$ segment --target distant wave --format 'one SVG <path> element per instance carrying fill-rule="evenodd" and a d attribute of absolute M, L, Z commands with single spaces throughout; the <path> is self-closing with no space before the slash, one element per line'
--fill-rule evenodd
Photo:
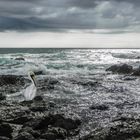
<path fill-rule="evenodd" d="M 130 59 L 140 59 L 140 54 L 134 53 L 136 54 L 132 53 L 121 53 L 123 54 L 117 53 L 113 53 L 112 56 L 116 58 Z"/>
<path fill-rule="evenodd" d="M 93 73 L 98 72 L 105 68 L 109 65 L 113 64 L 122 63 L 135 64 L 140 58 L 140 50 L 136 50 L 130 49 L 129 50 L 125 49 L 126 50 L 118 49 L 67 49 L 39 49 L 35 49 L 32 53 L 28 52 L 25 53 L 25 49 L 22 54 L 22 48 L 20 53 L 2 54 L 0 54 L 0 70 L 1 68 L 0 74 L 15 74 L 26 75 L 28 70 L 33 70 L 38 71 L 42 70 L 43 72 L 46 71 L 45 73 L 53 75 L 62 73 L 66 74 L 83 73 Z M 14 59 L 19 57 L 20 58 L 24 58 L 24 61 L 17 61 Z M 18 49 L 15 49 L 14 52 L 19 51 Z M 40 52 L 44 50 L 44 53 L 40 53 Z M 30 51 L 32 50 L 31 48 Z"/>

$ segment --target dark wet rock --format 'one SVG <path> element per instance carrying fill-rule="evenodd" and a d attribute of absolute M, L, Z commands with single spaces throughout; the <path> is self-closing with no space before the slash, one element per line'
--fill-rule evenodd
<path fill-rule="evenodd" d="M 23 128 L 29 127 L 36 131 L 39 130 L 47 128 L 49 124 L 49 121 L 48 124 L 46 124 L 44 123 L 43 125 L 42 120 L 44 117 L 41 118 L 35 118 L 28 122 L 24 123 Z M 41 125 L 42 125 L 42 126 L 41 127 Z"/>
<path fill-rule="evenodd" d="M 127 117 L 121 117 L 115 120 L 110 123 L 110 124 L 111 125 L 106 128 L 101 128 L 103 129 L 93 131 L 87 135 L 81 138 L 80 140 L 134 140 L 138 138 L 140 138 L 140 119 L 133 118 L 129 117 L 125 116 Z"/>
<path fill-rule="evenodd" d="M 41 132 L 37 131 L 34 130 L 30 127 L 23 127 L 19 132 L 19 133 L 26 132 L 30 134 L 35 138 L 39 138 L 41 134 L 39 133 Z"/>
<path fill-rule="evenodd" d="M 10 138 L 6 137 L 1 137 L 0 135 L 0 140 L 10 140 Z"/>
<path fill-rule="evenodd" d="M 122 140 L 126 140 L 134 138 L 136 138 L 140 137 L 140 126 L 136 123 L 138 122 L 132 121 L 127 122 L 123 121 L 117 121 L 119 122 L 115 122 L 115 125 L 111 127 L 108 133 L 105 138 L 108 140 L 113 140 L 111 139 L 115 140 L 119 140 L 117 139 Z"/>
<path fill-rule="evenodd" d="M 43 101 L 37 101 L 31 100 L 33 101 L 24 101 L 20 104 L 27 106 L 28 106 L 29 110 L 35 112 L 39 112 L 37 111 L 42 112 L 43 112 L 47 110 L 48 110 L 48 104 L 47 104 Z"/>
<path fill-rule="evenodd" d="M 9 75 L 0 75 L 0 86 L 7 85 L 25 85 L 26 80 L 25 79 L 23 76 Z"/>
<path fill-rule="evenodd" d="M 12 134 L 13 130 L 11 126 L 7 123 L 4 123 L 0 124 L 0 136 L 9 137 L 7 138 L 12 138 Z"/>
<path fill-rule="evenodd" d="M 120 73 L 125 74 L 129 74 L 133 72 L 133 67 L 129 65 L 125 64 L 121 65 L 114 65 L 106 69 L 106 71 L 112 71 L 114 73 Z"/>
<path fill-rule="evenodd" d="M 61 115 L 59 114 L 54 115 L 52 116 L 53 120 L 53 124 L 55 127 L 59 127 L 63 128 L 67 130 L 77 129 L 81 123 L 81 122 L 78 118 L 77 120 L 73 120 L 70 118 L 65 118 Z"/>
<path fill-rule="evenodd" d="M 120 67 L 121 66 L 115 65 L 114 65 L 110 67 L 105 70 L 108 71 L 117 72 Z"/>
<path fill-rule="evenodd" d="M 56 140 L 57 139 L 56 134 L 48 132 L 44 134 L 40 137 L 43 138 L 46 140 Z"/>
<path fill-rule="evenodd" d="M 140 59 L 140 56 L 137 56 L 136 59 Z"/>
<path fill-rule="evenodd" d="M 38 83 L 40 83 L 39 86 L 40 86 L 40 90 L 44 91 L 48 90 L 52 90 L 56 87 L 55 86 L 60 84 L 59 80 L 55 78 L 50 77 L 46 77 L 42 82 L 42 80 L 38 80 Z"/>
<path fill-rule="evenodd" d="M 65 129 L 57 127 L 51 127 L 53 128 L 49 128 L 48 131 L 50 133 L 54 133 L 55 134 L 57 139 L 64 139 L 67 135 L 67 131 Z"/>
<path fill-rule="evenodd" d="M 15 58 L 15 60 L 24 61 L 26 60 L 22 57 L 17 57 L 19 58 Z"/>
<path fill-rule="evenodd" d="M 72 136 L 76 137 L 79 133 L 80 129 L 81 121 L 78 117 L 77 119 L 70 115 L 69 116 L 67 111 L 65 114 L 64 110 L 62 113 L 61 107 L 62 109 L 64 108 L 59 106 L 59 105 L 52 101 L 52 102 L 47 101 L 45 97 L 44 99 L 43 96 L 37 96 L 31 101 L 26 101 L 18 103 L 19 102 L 11 101 L 13 102 L 4 100 L 0 102 L 0 123 L 4 123 L 4 122 L 12 126 L 13 130 L 12 137 L 13 135 L 13 140 L 22 140 L 30 139 L 30 140 L 34 139 L 38 139 L 39 140 L 48 138 L 55 139 L 65 139 Z M 53 79 L 47 79 L 45 83 L 43 79 L 42 83 L 45 87 L 48 85 L 54 86 L 54 88 L 56 84 L 59 84 L 59 80 L 51 78 Z M 10 85 L 10 87 L 14 87 L 14 85 Z M 7 134 L 11 136 L 11 133 Z M 19 84 L 17 83 L 15 82 L 15 84 Z"/>
<path fill-rule="evenodd" d="M 140 76 L 140 67 L 138 68 L 133 70 L 132 76 Z"/>
<path fill-rule="evenodd" d="M 114 105 L 119 109 L 123 109 L 127 107 L 128 108 L 132 108 L 138 103 L 129 101 L 123 101 L 125 102 L 120 102 L 119 104 L 119 102 Z"/>
<path fill-rule="evenodd" d="M 16 140 L 35 140 L 35 139 L 31 134 L 26 132 L 21 132 L 23 133 L 19 133 L 19 135 L 15 138 L 13 139 Z"/>
<path fill-rule="evenodd" d="M 106 137 L 107 131 L 106 133 L 107 129 L 101 129 L 97 130 L 99 129 L 96 130 L 91 132 L 87 135 L 84 136 L 79 139 L 80 140 L 107 140 Z"/>
<path fill-rule="evenodd" d="M 42 99 L 44 98 L 40 96 L 36 96 L 35 98 L 30 105 L 30 107 L 29 107 L 31 111 L 35 112 L 40 111 L 38 112 L 43 112 L 48 110 L 48 104 L 46 104 L 46 102 Z"/>
<path fill-rule="evenodd" d="M 91 104 L 93 105 L 89 108 L 92 110 L 96 110 L 95 109 L 104 111 L 109 109 L 109 106 L 104 104 Z"/>
<path fill-rule="evenodd" d="M 0 93 L 0 100 L 5 100 L 6 98 L 6 96 L 2 93 Z"/>
<path fill-rule="evenodd" d="M 37 96 L 32 100 L 35 101 L 40 101 L 38 102 L 43 101 L 43 97 L 41 96 Z"/>
<path fill-rule="evenodd" d="M 24 76 L 10 75 L 0 75 L 0 88 L 1 86 L 0 91 L 1 96 L 0 94 L 1 101 L 2 100 L 6 98 L 4 97 L 8 94 L 13 94 L 20 91 L 24 88 L 25 88 L 25 85 L 29 84 L 31 81 L 30 80 L 23 77 Z"/>
<path fill-rule="evenodd" d="M 51 101 L 47 104 L 49 104 L 49 107 L 55 107 L 57 105 L 53 102 Z"/>
<path fill-rule="evenodd" d="M 60 83 L 58 79 L 51 77 L 46 77 L 46 79 L 44 80 L 42 84 L 45 84 L 45 86 L 47 82 L 47 85 L 55 85 Z"/>
<path fill-rule="evenodd" d="M 65 129 L 56 127 L 52 127 L 54 128 L 49 128 L 47 132 L 42 135 L 41 138 L 43 138 L 49 140 L 54 140 L 61 139 L 65 139 L 67 135 L 67 131 Z"/>
<path fill-rule="evenodd" d="M 44 72 L 40 70 L 41 71 L 34 71 L 35 75 L 44 75 L 45 73 Z"/>
<path fill-rule="evenodd" d="M 41 112 L 48 111 L 47 107 L 46 106 L 46 105 L 41 104 L 35 105 L 37 104 L 32 104 L 30 108 L 31 111 L 36 112 Z"/>
<path fill-rule="evenodd" d="M 34 102 L 32 101 L 34 100 L 23 100 L 25 101 L 21 101 L 20 104 L 23 106 L 29 105 Z"/>
<path fill-rule="evenodd" d="M 94 87 L 99 85 L 99 83 L 95 81 L 81 81 L 78 83 L 84 86 L 93 86 Z"/>
<path fill-rule="evenodd" d="M 89 80 L 77 79 L 71 79 L 70 81 L 74 84 L 76 84 L 89 87 L 96 87 L 100 85 L 100 83 L 99 82 L 94 80 L 91 80 L 87 79 Z"/>
<path fill-rule="evenodd" d="M 52 125 L 56 127 L 60 127 L 65 129 L 68 130 L 77 129 L 80 124 L 81 124 L 80 120 L 76 119 L 78 120 L 73 120 L 69 118 L 65 118 L 65 117 L 59 114 L 55 114 L 55 115 L 50 114 L 46 116 L 45 117 L 40 119 L 36 121 L 37 120 L 30 121 L 32 122 L 27 123 L 27 127 L 28 125 L 31 126 L 33 125 L 34 127 L 34 129 L 43 129 L 48 127 L 48 125 Z"/>
<path fill-rule="evenodd" d="M 13 120 L 10 120 L 7 122 L 17 124 L 21 124 L 21 125 L 25 123 L 26 122 L 30 121 L 31 119 L 31 117 L 26 115 L 24 116 L 18 116 L 17 118 L 13 118 Z"/>
<path fill-rule="evenodd" d="M 42 136 L 43 135 L 45 136 L 41 138 L 51 137 L 55 138 L 57 137 L 62 138 L 66 136 L 66 133 L 68 137 L 70 136 L 74 136 L 78 134 L 79 132 L 79 127 L 81 123 L 82 122 L 78 119 L 67 118 L 62 115 L 58 114 L 49 114 L 47 115 L 46 113 L 46 116 L 34 119 L 32 119 L 32 120 L 28 122 L 23 125 L 23 128 L 30 127 L 34 130 L 36 131 L 40 131 Z"/>
<path fill-rule="evenodd" d="M 0 104 L 0 120 L 5 121 L 9 123 L 20 124 L 22 124 L 30 120 L 32 116 L 31 117 L 29 108 L 22 106 L 16 103 L 14 104 L 9 104 L 2 102 Z"/>
<path fill-rule="evenodd" d="M 26 106 L 27 106 L 30 111 L 35 112 L 43 112 L 48 111 L 48 102 L 45 102 L 45 101 L 42 96 L 36 96 L 33 100 L 29 101 L 24 101 L 20 103 L 21 105 Z"/>

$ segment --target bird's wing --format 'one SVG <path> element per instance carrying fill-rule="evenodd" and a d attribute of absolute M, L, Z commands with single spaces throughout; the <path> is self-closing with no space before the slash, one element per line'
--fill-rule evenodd
<path fill-rule="evenodd" d="M 30 86 L 26 88 L 24 94 L 25 100 L 32 100 L 36 95 L 36 88 L 32 83 Z"/>

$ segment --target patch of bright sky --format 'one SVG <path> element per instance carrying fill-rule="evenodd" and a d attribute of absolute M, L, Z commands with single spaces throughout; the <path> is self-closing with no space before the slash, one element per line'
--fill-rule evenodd
<path fill-rule="evenodd" d="M 25 48 L 30 47 L 34 48 L 35 47 L 56 48 L 140 48 L 140 33 L 109 33 L 105 30 L 99 30 L 101 31 L 95 30 L 91 32 L 85 32 L 72 30 L 68 32 L 21 32 L 13 32 L 9 31 L 5 32 L 0 32 L 0 47 L 23 47 Z"/>

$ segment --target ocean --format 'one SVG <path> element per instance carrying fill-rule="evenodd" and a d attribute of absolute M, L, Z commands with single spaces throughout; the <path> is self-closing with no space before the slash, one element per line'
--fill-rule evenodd
<path fill-rule="evenodd" d="M 106 127 L 112 119 L 117 117 L 120 113 L 126 116 L 134 114 L 137 116 L 140 112 L 138 102 L 140 102 L 140 78 L 133 76 L 125 74 L 115 74 L 111 72 L 106 71 L 107 68 L 115 64 L 127 64 L 133 66 L 133 68 L 138 68 L 140 65 L 140 49 L 45 49 L 41 48 L 35 49 L 32 48 L 28 49 L 20 49 L 16 48 L 10 49 L 4 49 L 0 48 L 0 75 L 19 75 L 27 78 L 28 71 L 32 71 L 39 72 L 36 76 L 38 80 L 37 83 L 40 90 L 39 92 L 48 100 L 46 101 L 52 101 L 60 105 L 66 111 L 70 111 L 80 116 L 84 122 L 80 131 L 81 135 L 85 135 L 95 128 Z M 109 106 L 108 110 L 104 111 L 100 110 L 92 111 L 91 112 L 89 108 L 95 103 Z M 45 89 L 45 83 L 47 87 L 46 81 L 40 81 L 45 78 L 50 80 L 55 78 L 57 81 L 53 88 L 49 87 L 50 88 Z M 5 95 L 6 94 L 14 94 L 14 92 L 8 93 L 10 91 L 6 91 Z M 22 87 L 22 89 L 18 88 L 19 91 L 24 89 L 26 87 Z M 16 100 L 18 101 L 18 97 Z"/>
<path fill-rule="evenodd" d="M 140 50 L 138 49 L 57 49 L 29 48 L 30 49 L 22 48 L 1 48 L 0 51 L 0 63 L 1 69 L 0 74 L 13 74 L 26 75 L 29 70 L 38 69 L 42 69 L 46 70 L 48 74 L 53 75 L 54 72 L 57 75 L 61 75 L 66 74 L 64 75 L 73 74 L 71 75 L 78 74 L 91 74 L 103 72 L 105 68 L 109 66 L 109 65 L 123 63 L 132 64 L 134 67 L 139 62 Z M 15 61 L 16 58 L 23 58 L 26 60 L 24 61 Z"/>

